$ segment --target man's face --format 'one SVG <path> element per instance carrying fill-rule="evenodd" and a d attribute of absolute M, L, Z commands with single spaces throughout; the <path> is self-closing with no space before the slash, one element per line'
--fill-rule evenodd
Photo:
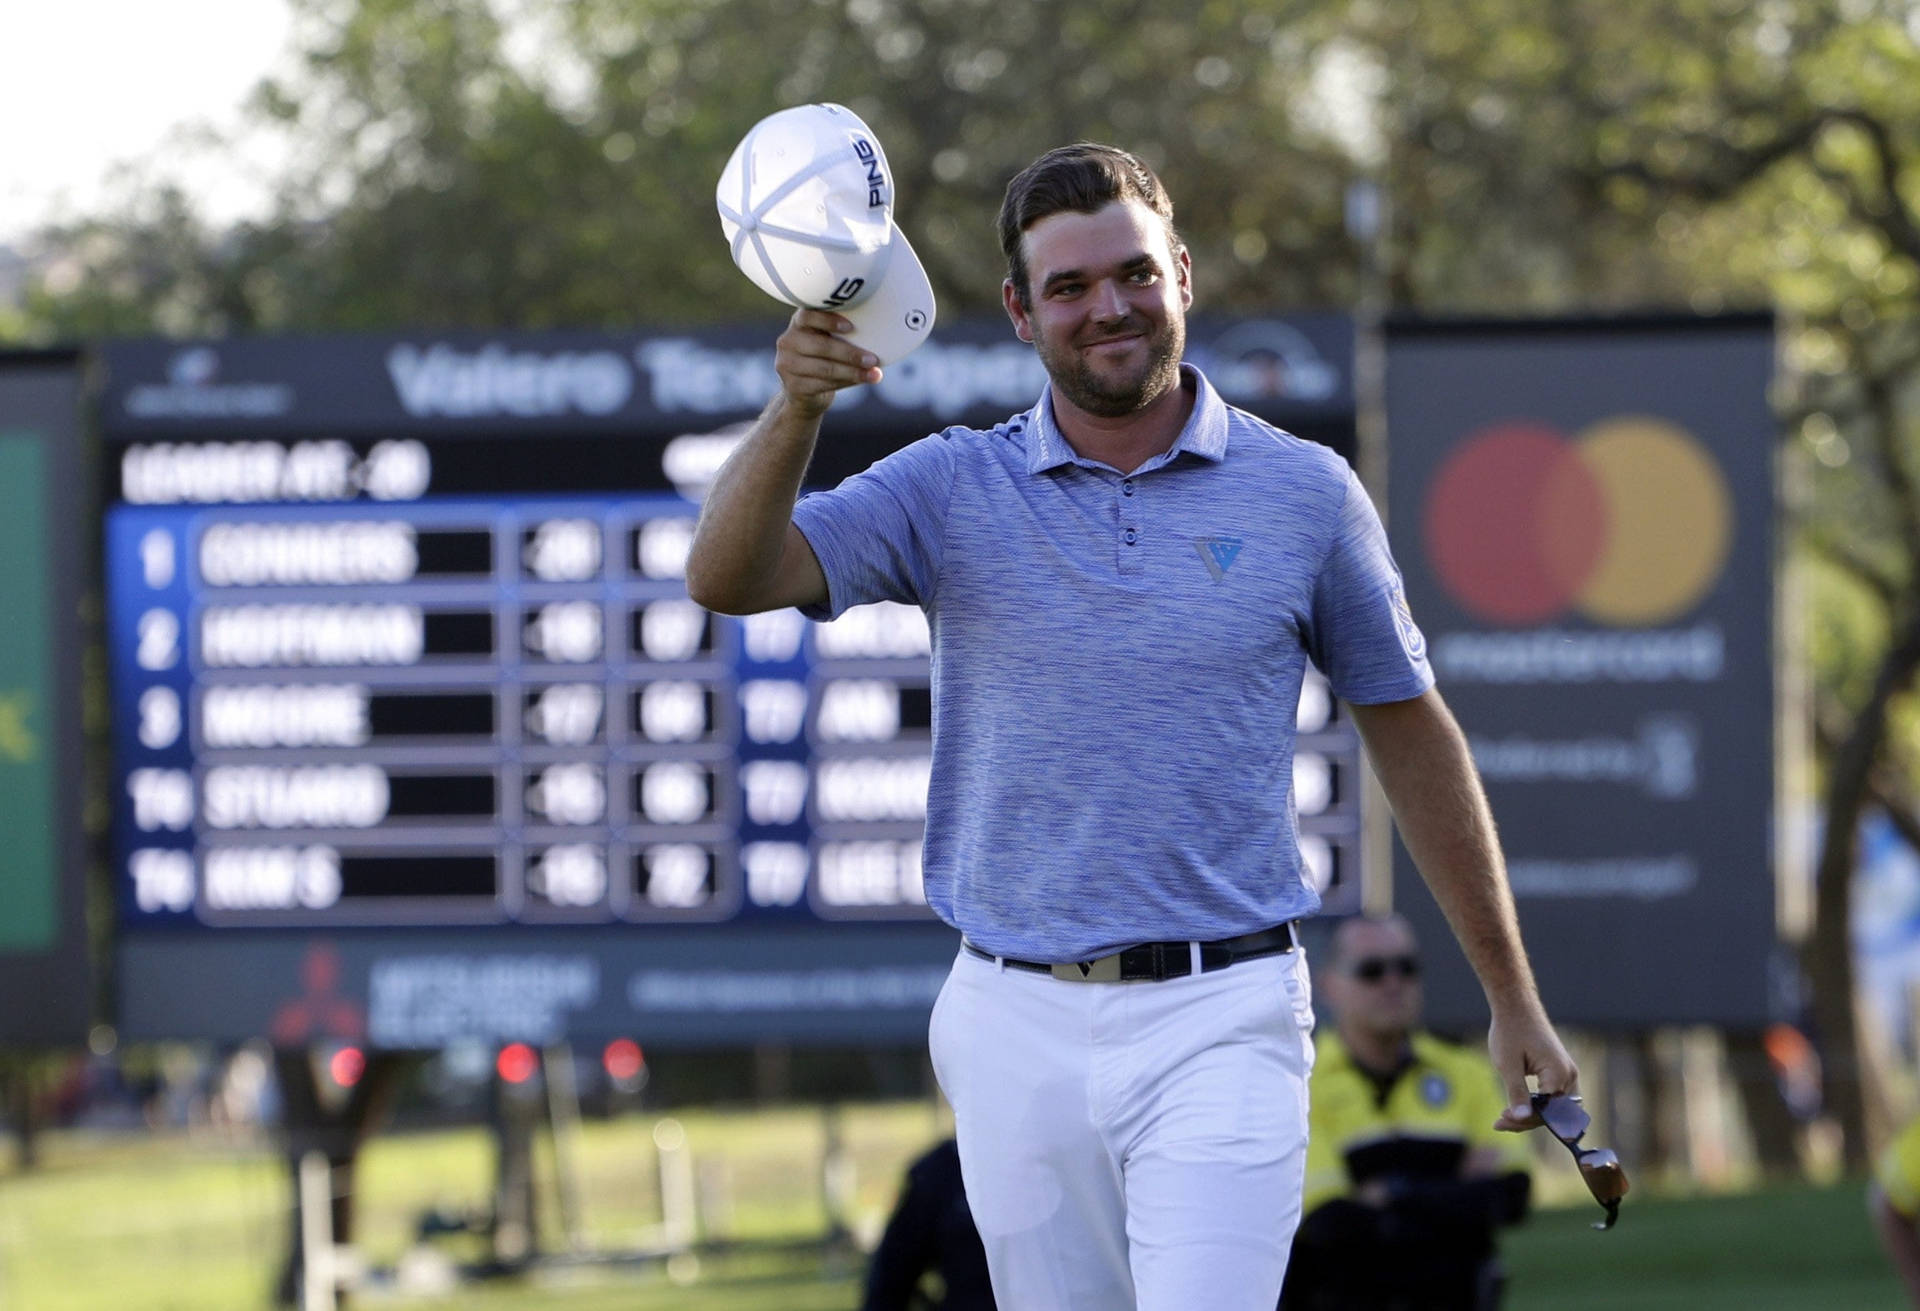
<path fill-rule="evenodd" d="M 1166 224 L 1144 202 L 1112 201 L 1091 215 L 1066 210 L 1037 221 L 1023 234 L 1030 288 L 1030 306 L 1022 304 L 1010 280 L 1003 289 L 1005 304 L 1021 338 L 1032 341 L 1059 394 L 1090 415 L 1118 418 L 1141 410 L 1177 386 L 1185 342 L 1184 315 L 1191 302 L 1190 261 L 1186 252 L 1171 250 Z"/>
<path fill-rule="evenodd" d="M 1342 926 L 1326 992 L 1342 1029 L 1360 1032 L 1381 1040 L 1396 1041 L 1420 1025 L 1424 997 L 1417 971 L 1418 951 L 1412 933 L 1402 924 L 1355 921 Z M 1414 962 L 1414 972 L 1408 973 L 1406 962 Z"/>

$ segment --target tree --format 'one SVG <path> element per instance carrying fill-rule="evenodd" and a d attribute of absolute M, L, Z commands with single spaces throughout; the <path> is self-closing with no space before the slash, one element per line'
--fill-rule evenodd
<path fill-rule="evenodd" d="M 207 232 L 179 196 L 51 237 L 67 253 L 62 276 L 33 302 L 40 331 L 359 329 L 402 325 L 597 326 L 776 318 L 780 312 L 732 268 L 718 234 L 712 191 L 728 152 L 758 118 L 786 104 L 835 98 L 864 115 L 885 143 L 898 180 L 900 214 L 949 313 L 997 314 L 1002 263 L 992 223 L 1006 179 L 1042 148 L 1079 137 L 1125 141 L 1162 170 L 1180 201 L 1182 229 L 1195 251 L 1202 302 L 1212 308 L 1340 304 L 1350 299 L 1355 260 L 1339 224 L 1343 192 L 1356 170 L 1343 143 L 1312 110 L 1315 50 L 1288 27 L 1320 0 L 1259 7 L 1210 2 L 1177 19 L 1143 0 L 1031 5 L 988 0 L 734 0 L 609 0 L 488 6 L 447 0 L 297 0 L 301 54 L 297 71 L 262 86 L 255 101 L 262 130 L 283 134 L 292 160 L 271 219 L 227 235 Z M 128 275 L 158 246 L 170 251 L 168 286 Z"/>

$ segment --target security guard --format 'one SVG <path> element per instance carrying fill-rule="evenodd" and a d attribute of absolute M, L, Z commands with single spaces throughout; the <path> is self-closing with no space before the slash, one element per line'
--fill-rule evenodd
<path fill-rule="evenodd" d="M 1420 1031 L 1423 1005 L 1417 944 L 1410 926 L 1400 917 L 1359 917 L 1343 922 L 1333 935 L 1331 961 L 1320 973 L 1319 986 L 1335 1021 L 1335 1032 L 1320 1035 L 1311 1083 L 1310 1133 L 1304 1206 L 1281 1306 L 1286 1311 L 1484 1311 L 1499 1303 L 1502 1278 L 1494 1247 L 1494 1230 L 1523 1218 L 1531 1184 L 1523 1142 L 1492 1127 L 1505 1105 L 1502 1090 L 1485 1057 Z"/>

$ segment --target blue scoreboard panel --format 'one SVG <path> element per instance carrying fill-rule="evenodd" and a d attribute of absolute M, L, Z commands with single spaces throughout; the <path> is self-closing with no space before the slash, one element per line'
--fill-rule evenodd
<path fill-rule="evenodd" d="M 818 625 L 789 610 L 737 620 L 689 601 L 683 578 L 700 492 L 773 379 L 766 367 L 698 409 L 687 370 L 751 372 L 767 350 L 676 339 L 672 376 L 661 377 L 659 342 L 585 336 L 510 342 L 361 340 L 126 345 L 109 354 L 105 525 L 122 1023 L 134 1035 L 356 1039 L 391 1048 L 621 1033 L 678 1042 L 917 1040 L 958 939 L 927 910 L 919 868 L 931 747 L 927 619 L 912 607 L 877 604 Z M 1358 828 L 1352 735 L 1317 678 L 1304 696 L 1295 790 L 1309 865 L 1336 898 L 1352 875 Z M 943 421 L 922 396 L 890 413 L 878 394 L 831 420 L 810 480 L 827 485 Z"/>

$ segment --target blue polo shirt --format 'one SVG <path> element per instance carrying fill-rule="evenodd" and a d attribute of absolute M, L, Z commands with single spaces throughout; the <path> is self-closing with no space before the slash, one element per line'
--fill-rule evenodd
<path fill-rule="evenodd" d="M 880 599 L 913 604 L 927 612 L 932 638 L 933 755 L 923 868 L 928 905 L 989 953 L 1046 961 L 1084 960 L 1142 940 L 1230 937 L 1315 912 L 1319 898 L 1302 877 L 1291 787 L 1297 697 L 1309 657 L 1345 701 L 1367 704 L 1415 698 L 1433 682 L 1377 513 L 1343 459 L 1224 403 L 1196 368 L 1182 366 L 1197 399 L 1172 449 L 1129 474 L 1075 454 L 1055 425 L 1050 398 L 987 431 L 953 427 L 901 449 L 832 490 L 802 497 L 792 516 L 824 569 L 830 600 L 807 613 L 820 620 Z"/>

